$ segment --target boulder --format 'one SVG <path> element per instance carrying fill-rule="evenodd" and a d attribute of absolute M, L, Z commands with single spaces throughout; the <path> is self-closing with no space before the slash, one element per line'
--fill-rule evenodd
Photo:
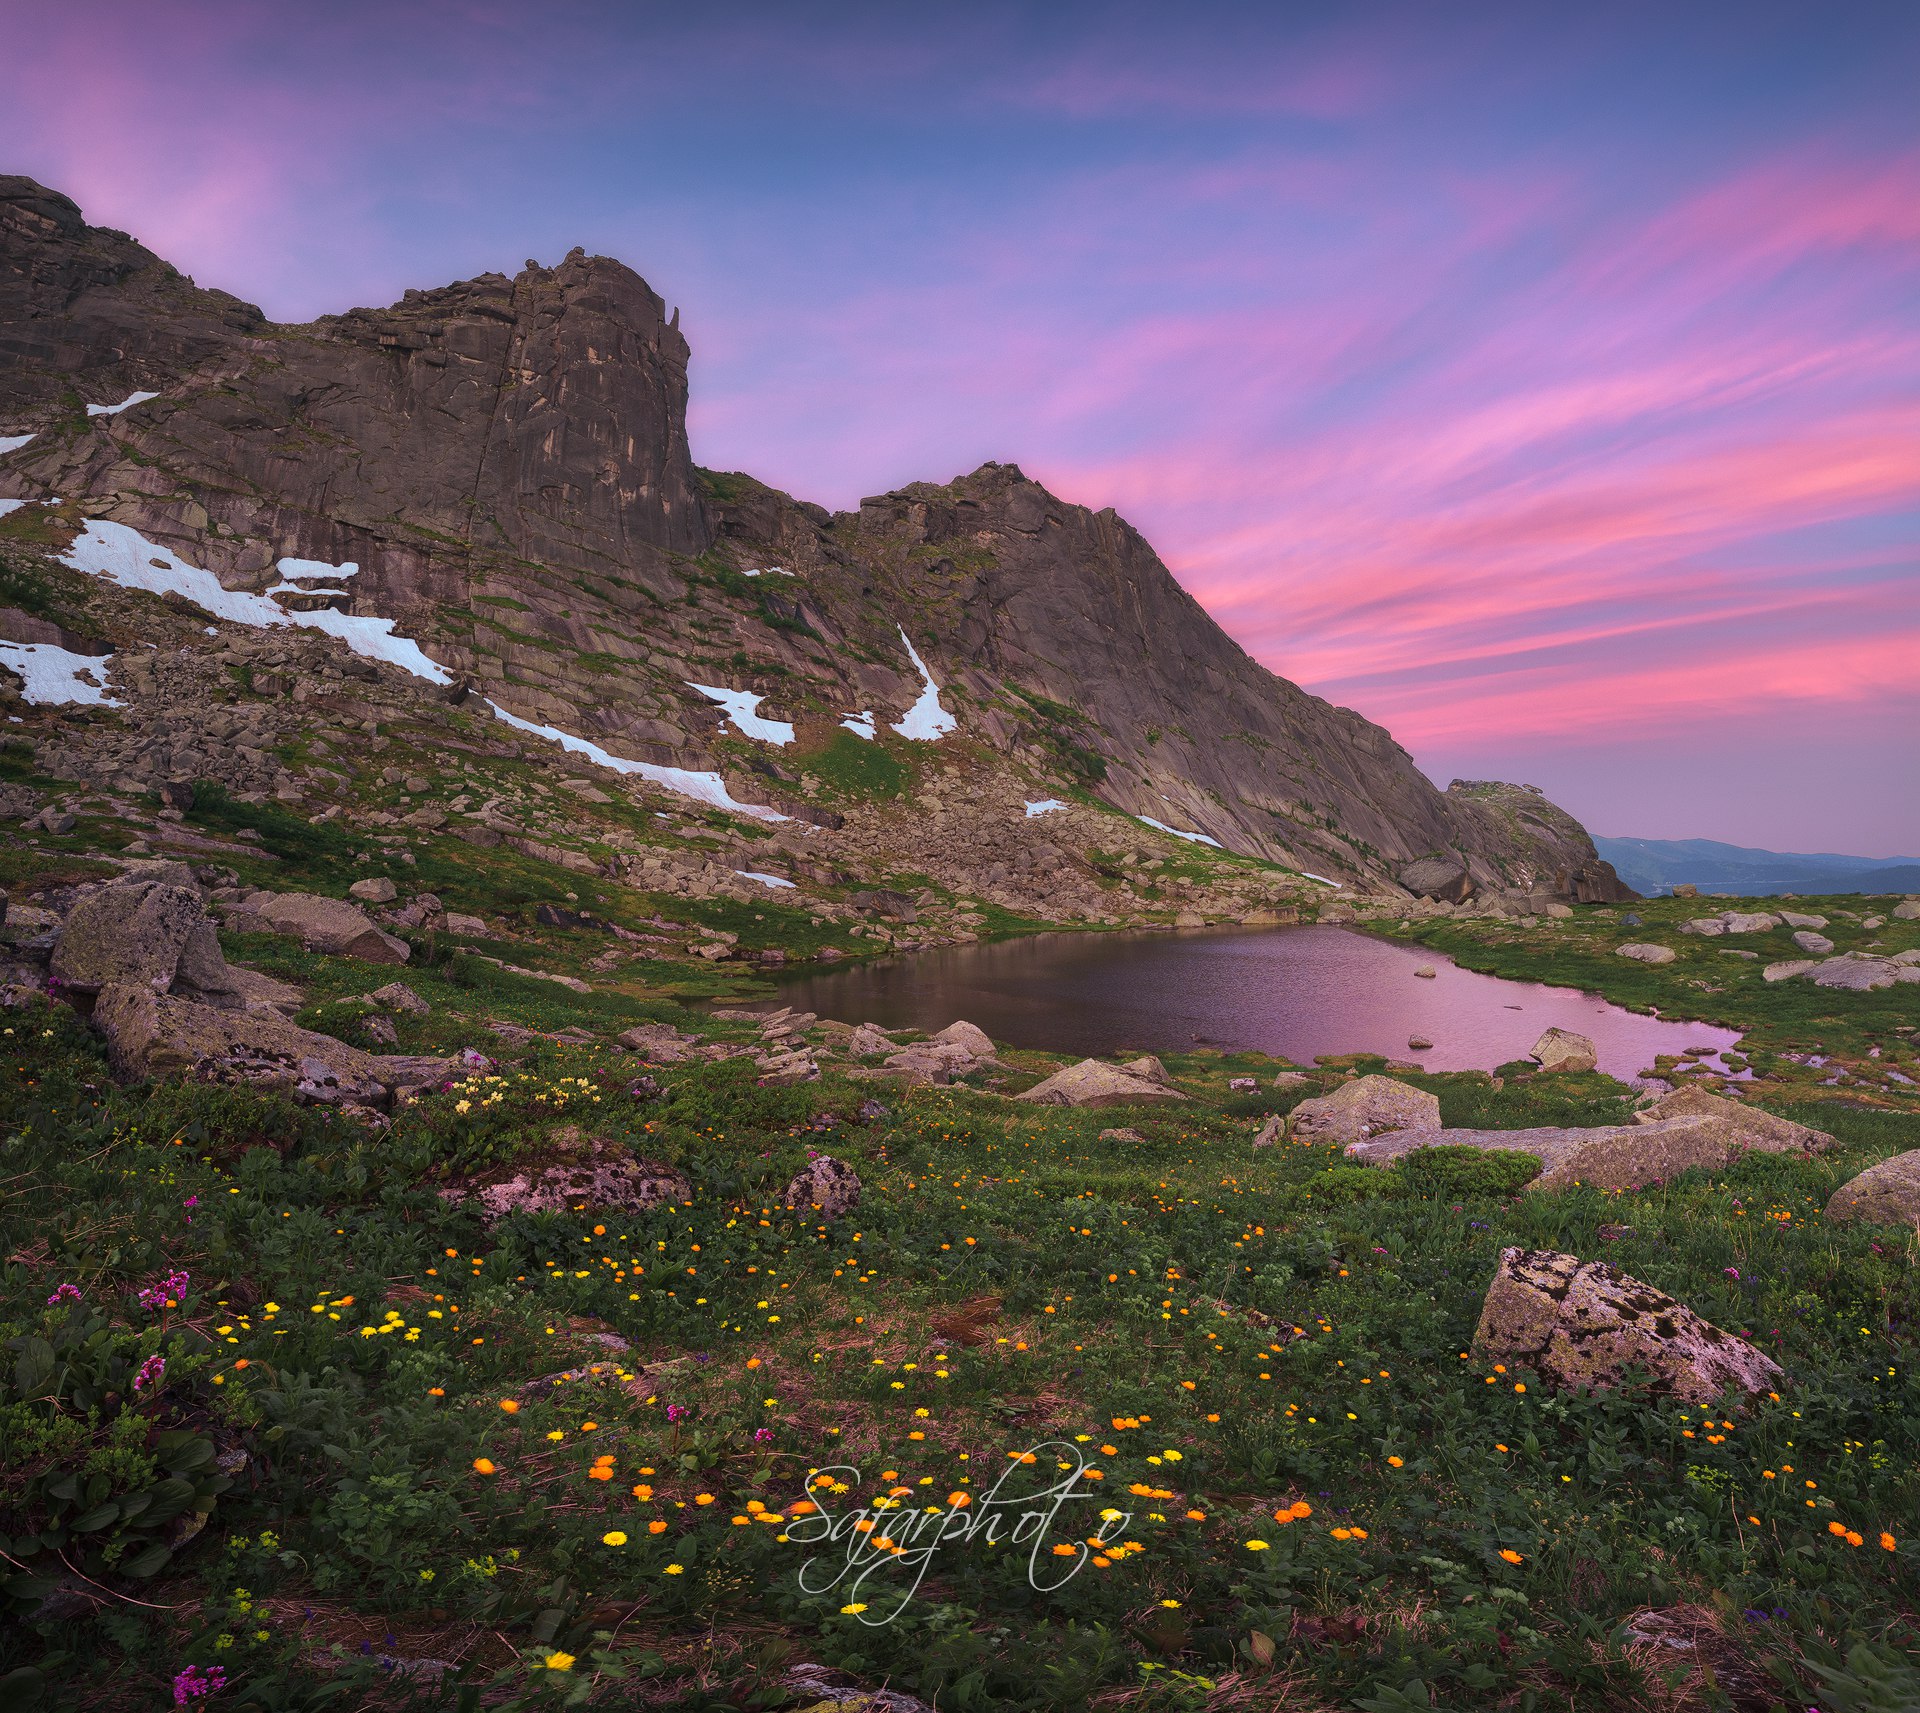
<path fill-rule="evenodd" d="M 1100 1107 L 1187 1099 L 1181 1092 L 1095 1059 L 1087 1059 L 1056 1073 L 1013 1099 L 1041 1104 L 1081 1107 Z"/>
<path fill-rule="evenodd" d="M 1421 1034 L 1416 1033 L 1409 1036 L 1407 1043 L 1409 1050 L 1416 1051 L 1430 1050 L 1434 1044 L 1431 1039 Z"/>
<path fill-rule="evenodd" d="M 1351 1145 L 1382 1134 L 1407 1131 L 1437 1132 L 1440 1128 L 1440 1106 L 1437 1096 L 1386 1076 L 1367 1075 L 1342 1084 L 1330 1094 L 1302 1102 L 1289 1116 L 1287 1133 L 1301 1140 Z"/>
<path fill-rule="evenodd" d="M 473 938 L 485 938 L 490 931 L 483 918 L 449 911 L 444 918 L 442 926 L 447 933 L 456 937 Z"/>
<path fill-rule="evenodd" d="M 1450 858 L 1430 857 L 1415 862 L 1402 869 L 1398 876 L 1399 884 L 1414 895 L 1457 904 L 1465 901 L 1474 890 L 1466 866 Z"/>
<path fill-rule="evenodd" d="M 462 1194 L 479 1203 L 490 1226 L 514 1212 L 549 1213 L 586 1209 L 618 1213 L 638 1212 L 691 1199 L 692 1189 L 686 1177 L 675 1168 L 636 1158 L 612 1142 L 587 1138 L 572 1157 L 507 1172 L 490 1181 L 470 1183 L 452 1195 Z"/>
<path fill-rule="evenodd" d="M 861 1180 L 851 1167 L 831 1156 L 822 1154 L 811 1158 L 804 1169 L 791 1180 L 784 1193 L 784 1201 L 790 1208 L 814 1210 L 825 1220 L 839 1219 L 858 1205 L 862 1194 Z"/>
<path fill-rule="evenodd" d="M 348 889 L 350 898 L 372 904 L 385 904 L 393 902 L 398 897 L 398 888 L 390 878 L 378 877 L 355 882 Z"/>
<path fill-rule="evenodd" d="M 994 1057 L 994 1043 L 984 1031 L 969 1022 L 962 1020 L 950 1024 L 930 1038 L 933 1043 L 961 1046 L 975 1059 L 985 1060 Z"/>
<path fill-rule="evenodd" d="M 1694 898 L 1699 896 L 1699 890 L 1697 885 L 1693 883 L 1680 883 L 1672 886 L 1671 891 L 1673 897 L 1680 898 Z"/>
<path fill-rule="evenodd" d="M 1691 919 L 1681 924 L 1680 933 L 1708 937 L 1718 937 L 1726 931 L 1725 925 L 1719 917 Z"/>
<path fill-rule="evenodd" d="M 1909 898 L 1892 908 L 1891 914 L 1894 918 L 1902 920 L 1913 920 L 1920 919 L 1920 899 Z"/>
<path fill-rule="evenodd" d="M 1723 913 L 1721 918 L 1726 933 L 1733 934 L 1753 933 L 1770 931 L 1781 925 L 1781 918 L 1767 912 L 1745 913 L 1729 911 Z"/>
<path fill-rule="evenodd" d="M 1305 1073 L 1292 1070 L 1283 1070 L 1276 1073 L 1270 1086 L 1277 1090 L 1281 1090 L 1311 1085 L 1314 1079 Z"/>
<path fill-rule="evenodd" d="M 1588 1037 L 1552 1026 L 1542 1034 L 1532 1047 L 1530 1054 L 1546 1072 L 1591 1072 L 1597 1068 L 1597 1050 L 1593 1041 Z"/>
<path fill-rule="evenodd" d="M 1437 971 L 1433 965 L 1420 965 L 1414 969 L 1413 974 L 1417 979 L 1437 979 Z"/>
<path fill-rule="evenodd" d="M 1131 1145 L 1135 1144 L 1144 1145 L 1148 1140 L 1142 1132 L 1130 1127 L 1110 1127 L 1099 1132 L 1097 1140 L 1117 1142 Z"/>
<path fill-rule="evenodd" d="M 1826 926 L 1829 920 L 1825 916 L 1785 911 L 1779 912 L 1782 925 L 1796 929 L 1817 930 Z"/>
<path fill-rule="evenodd" d="M 685 1034 L 664 1023 L 644 1023 L 628 1028 L 616 1037 L 618 1044 L 640 1054 L 653 1063 L 673 1063 L 691 1057 L 699 1042 L 697 1035 Z"/>
<path fill-rule="evenodd" d="M 1145 1055 L 1121 1064 L 1120 1069 L 1129 1074 L 1163 1086 L 1172 1086 L 1170 1077 L 1161 1060 L 1156 1055 Z"/>
<path fill-rule="evenodd" d="M 1834 952 L 1834 942 L 1825 936 L 1811 930 L 1801 930 L 1792 935 L 1793 942 L 1801 951 L 1823 957 Z"/>
<path fill-rule="evenodd" d="M 846 1050 L 852 1057 L 864 1057 L 879 1053 L 893 1052 L 895 1045 L 888 1033 L 870 1023 L 861 1023 L 854 1031 L 846 1045 Z"/>
<path fill-rule="evenodd" d="M 1772 983 L 1797 977 L 1819 967 L 1819 960 L 1808 959 L 1778 961 L 1767 964 L 1761 972 L 1764 982 Z"/>
<path fill-rule="evenodd" d="M 1652 943 L 1627 943 L 1616 948 L 1617 955 L 1652 965 L 1662 965 L 1673 962 L 1677 955 L 1673 949 Z"/>
<path fill-rule="evenodd" d="M 1857 991 L 1871 991 L 1893 986 L 1904 974 L 1903 968 L 1889 960 L 1857 954 L 1850 954 L 1821 961 L 1807 975 L 1816 986 Z"/>
<path fill-rule="evenodd" d="M 394 981 L 364 996 L 362 1002 L 375 1005 L 389 1011 L 397 1011 L 417 1016 L 430 1014 L 430 1004 L 406 983 Z"/>
<path fill-rule="evenodd" d="M 915 1083 L 944 1084 L 977 1068 L 981 1061 L 962 1043 L 930 1040 L 911 1044 L 890 1052 L 884 1063 L 885 1070 Z"/>
<path fill-rule="evenodd" d="M 1268 1116 L 1253 1138 L 1252 1147 L 1259 1148 L 1278 1145 L 1285 1138 L 1285 1120 L 1280 1114 L 1273 1114 Z"/>
<path fill-rule="evenodd" d="M 1823 1216 L 1830 1222 L 1856 1221 L 1920 1228 L 1920 1148 L 1889 1157 L 1863 1171 L 1839 1187 L 1827 1202 Z"/>
<path fill-rule="evenodd" d="M 96 993 L 110 984 L 129 983 L 160 993 L 171 992 L 186 960 L 189 987 L 225 991 L 225 961 L 197 890 L 176 885 L 138 879 L 107 885 L 81 897 L 66 917 L 51 955 L 50 973 L 61 986 L 79 993 Z"/>
<path fill-rule="evenodd" d="M 314 895 L 258 893 L 247 898 L 244 907 L 270 931 L 298 937 L 308 949 L 330 955 L 349 956 L 376 963 L 398 964 L 408 962 L 411 949 L 402 941 L 378 929 L 362 910 L 347 901 Z"/>
<path fill-rule="evenodd" d="M 1779 1366 L 1754 1346 L 1710 1323 L 1672 1297 L 1601 1262 L 1583 1262 L 1577 1256 L 1516 1248 L 1503 1249 L 1475 1334 L 1475 1348 L 1486 1358 L 1529 1367 L 1558 1388 L 1588 1393 L 1615 1389 L 1632 1369 L 1651 1375 L 1654 1393 L 1701 1406 L 1716 1402 L 1729 1389 L 1755 1394 L 1775 1389 L 1785 1378 Z"/>
<path fill-rule="evenodd" d="M 1697 1088 L 1680 1088 L 1662 1095 L 1636 1113 L 1637 1123 L 1648 1124 L 1664 1119 L 1688 1116 L 1703 1116 L 1717 1119 L 1742 1149 L 1764 1152 L 1813 1153 L 1834 1145 L 1833 1135 L 1786 1119 L 1764 1109 Z"/>
<path fill-rule="evenodd" d="M 136 984 L 119 983 L 101 989 L 92 1012 L 92 1024 L 105 1039 L 110 1067 L 123 1080 L 142 1080 L 177 1075 L 201 1082 L 243 1084 L 312 1103 L 366 1106 L 382 1105 L 391 1087 L 372 1056 L 333 1038 L 305 1030 L 268 1011 L 225 1011 Z"/>

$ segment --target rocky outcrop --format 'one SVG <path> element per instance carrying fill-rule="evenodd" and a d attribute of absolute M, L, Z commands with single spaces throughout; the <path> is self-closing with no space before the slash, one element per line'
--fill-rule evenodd
<path fill-rule="evenodd" d="M 1901 1153 L 1874 1164 L 1838 1188 L 1825 1206 L 1824 1219 L 1835 1224 L 1853 1221 L 1891 1225 L 1908 1225 L 1920 1230 L 1920 1148 Z"/>
<path fill-rule="evenodd" d="M 394 1084 L 375 1057 L 331 1038 L 304 1030 L 269 1012 L 226 1012 L 188 999 L 158 994 L 145 985 L 112 984 L 99 991 L 91 1020 L 105 1040 L 110 1068 L 124 1080 L 146 1080 L 177 1076 L 200 1082 L 242 1084 L 316 1104 L 376 1107 L 385 1104 Z"/>
<path fill-rule="evenodd" d="M 1397 877 L 1399 885 L 1415 895 L 1456 904 L 1464 903 L 1473 893 L 1473 883 L 1464 863 L 1448 858 L 1426 858 L 1402 868 Z"/>
<path fill-rule="evenodd" d="M 364 911 L 346 901 L 316 895 L 256 893 L 245 900 L 243 911 L 268 931 L 297 937 L 308 950 L 375 963 L 398 964 L 407 962 L 411 954 L 407 943 L 377 928 Z"/>
<path fill-rule="evenodd" d="M 1627 943 L 1616 948 L 1616 955 L 1652 965 L 1658 965 L 1674 962 L 1677 955 L 1673 949 L 1654 943 Z"/>
<path fill-rule="evenodd" d="M 199 893 L 191 887 L 148 881 L 129 881 L 102 887 L 78 899 L 63 924 L 48 967 L 60 987 L 88 995 L 116 983 L 132 983 L 163 994 L 177 986 L 205 993 L 227 993 L 232 986 L 213 924 L 208 920 Z"/>
<path fill-rule="evenodd" d="M 1402 1132 L 1435 1133 L 1441 1128 L 1439 1097 L 1388 1077 L 1370 1074 L 1342 1084 L 1330 1094 L 1302 1102 L 1289 1114 L 1288 1133 L 1300 1140 L 1351 1147 L 1383 1134 Z"/>
<path fill-rule="evenodd" d="M 1654 1392 L 1700 1406 L 1713 1402 L 1730 1389 L 1752 1394 L 1772 1390 L 1785 1379 L 1780 1367 L 1752 1345 L 1708 1322 L 1672 1297 L 1607 1265 L 1556 1252 L 1503 1249 L 1475 1335 L 1474 1348 L 1485 1357 L 1531 1368 L 1561 1389 L 1588 1393 L 1616 1389 L 1634 1368 L 1651 1374 Z"/>
<path fill-rule="evenodd" d="M 692 1191 L 686 1176 L 675 1168 L 638 1159 L 615 1143 L 583 1138 L 570 1147 L 566 1158 L 505 1171 L 489 1180 L 476 1181 L 449 1193 L 477 1202 L 489 1226 L 514 1213 L 542 1214 L 582 1210 L 616 1213 L 636 1213 L 690 1199 Z"/>
<path fill-rule="evenodd" d="M 1094 1059 L 1087 1059 L 1057 1072 L 1012 1098 L 1036 1104 L 1082 1107 L 1101 1107 L 1186 1100 L 1185 1094 L 1165 1084 Z"/>

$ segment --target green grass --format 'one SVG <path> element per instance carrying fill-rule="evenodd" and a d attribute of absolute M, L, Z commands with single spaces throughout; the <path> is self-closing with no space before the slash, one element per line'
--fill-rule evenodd
<path fill-rule="evenodd" d="M 865 740 L 848 731 L 839 729 L 822 747 L 796 757 L 797 764 L 820 779 L 835 795 L 891 800 L 911 789 L 915 770 L 883 740 Z"/>
<path fill-rule="evenodd" d="M 1504 1708 L 1673 1707 L 1658 1674 L 1686 1663 L 1630 1650 L 1620 1626 L 1637 1611 L 1683 1605 L 1721 1616 L 1715 1670 L 1743 1657 L 1780 1707 L 1847 1705 L 1816 1667 L 1865 1683 L 1915 1642 L 1916 1555 L 1904 1538 L 1920 1503 L 1914 1235 L 1819 1221 L 1825 1197 L 1863 1164 L 1920 1141 L 1914 1117 L 1823 1100 L 1789 1109 L 1840 1139 L 1825 1157 L 1758 1156 L 1631 1195 L 1526 1192 L 1530 1161 L 1510 1155 L 1415 1155 L 1390 1174 L 1354 1168 L 1323 1147 L 1250 1148 L 1255 1125 L 1303 1091 L 1227 1096 L 1228 1076 L 1274 1066 L 1252 1055 L 1182 1054 L 1168 1062 L 1197 1099 L 1181 1113 L 1023 1109 L 969 1090 L 904 1092 L 843 1080 L 769 1089 L 743 1061 L 654 1071 L 658 1095 L 606 1048 L 548 1046 L 373 1127 L 233 1088 L 116 1089 L 74 1014 L 32 1005 L 0 1023 L 0 1247 L 10 1365 L 0 1365 L 0 1531 L 16 1613 L 69 1561 L 131 1600 L 0 1630 L 0 1669 L 41 1671 L 50 1704 L 159 1705 L 184 1664 L 220 1665 L 230 1707 L 305 1708 L 331 1683 L 349 1706 L 462 1705 L 807 1706 L 778 1682 L 785 1661 L 815 1659 L 953 1708 L 1201 1707 L 1213 1682 L 1229 1706 L 1405 1707 Z M 1778 1401 L 1706 1412 L 1628 1392 L 1584 1399 L 1464 1358 L 1498 1250 L 1510 1243 L 1605 1257 L 1772 1351 L 1790 1374 Z M 909 1574 L 803 1585 L 802 1493 L 842 1517 L 885 1496 L 984 1513 L 1009 1455 L 1052 1442 L 1103 1472 L 1053 1525 L 1048 1544 L 1084 1539 L 1110 1504 L 1131 1547 L 1036 1593 L 1026 1548 L 952 1542 L 908 1600 Z M 561 1147 L 576 1127 L 687 1172 L 692 1203 L 607 1219 L 591 1209 L 484 1225 L 443 1191 Z M 601 1030 L 672 1006 L 574 994 L 459 957 L 400 971 L 433 1005 L 402 1044 L 450 1048 L 488 1017 Z M 1450 1121 L 1510 1127 L 1619 1117 L 1624 1093 L 1601 1077 L 1427 1077 Z M 309 1017 L 352 1034 L 346 998 L 395 975 L 249 939 L 233 948 L 311 984 Z M 828 1226 L 780 1211 L 779 1190 L 814 1147 L 854 1164 L 867 1185 L 857 1212 Z M 461 1660 L 458 1682 L 407 1691 L 359 1649 Z M 186 1543 L 142 1519 L 173 1481 L 212 1516 Z M 145 1312 L 134 1293 L 173 1270 L 192 1276 L 170 1310 Z M 151 1355 L 168 1369 L 135 1405 L 129 1375 Z M 845 1493 L 809 1488 L 811 1470 L 844 1466 Z M 238 1448 L 245 1476 L 223 1484 L 210 1459 Z M 557 1389 L 531 1381 L 603 1363 Z M 853 1120 L 876 1091 L 890 1115 Z"/>

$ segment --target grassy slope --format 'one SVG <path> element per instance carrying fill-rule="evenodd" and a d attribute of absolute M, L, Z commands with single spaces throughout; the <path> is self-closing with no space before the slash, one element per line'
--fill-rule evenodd
<path fill-rule="evenodd" d="M 1912 1237 L 1818 1223 L 1823 1198 L 1862 1164 L 1920 1140 L 1911 1117 L 1829 1101 L 1789 1109 L 1841 1138 L 1821 1160 L 1765 1158 L 1638 1195 L 1501 1196 L 1476 1183 L 1357 1173 L 1315 1148 L 1250 1149 L 1253 1121 L 1300 1096 L 1229 1093 L 1226 1078 L 1261 1062 L 1200 1054 L 1171 1064 L 1196 1100 L 1177 1115 L 1026 1110 L 969 1090 L 893 1095 L 879 1123 L 854 1120 L 869 1084 L 760 1089 L 741 1065 L 659 1071 L 657 1098 L 606 1048 L 542 1045 L 498 1081 L 434 1097 L 381 1131 L 222 1089 L 115 1090 L 78 1019 L 36 1006 L 0 1023 L 6 1334 L 18 1355 L 1 1404 L 6 1548 L 37 1575 L 71 1564 L 146 1601 L 0 1635 L 0 1670 L 42 1660 L 58 1705 L 88 1671 L 90 1706 L 154 1706 L 187 1661 L 225 1669 L 224 1705 L 296 1706 L 344 1671 L 350 1705 L 432 1703 L 369 1656 L 454 1658 L 487 1695 L 689 1707 L 807 1705 L 777 1683 L 790 1660 L 822 1659 L 956 1708 L 1069 1708 L 1122 1694 L 1136 1706 L 1422 1706 L 1417 1678 L 1447 1707 L 1715 1705 L 1699 1686 L 1661 1687 L 1699 1656 L 1737 1680 L 1744 1655 L 1781 1706 L 1810 1704 L 1803 1664 L 1862 1637 L 1911 1637 L 1916 1574 L 1904 1537 L 1918 1500 Z M 1496 1252 L 1510 1242 L 1606 1256 L 1778 1353 L 1793 1382 L 1739 1418 L 1625 1396 L 1581 1401 L 1464 1356 Z M 977 1505 L 1015 1453 L 1052 1440 L 1089 1458 L 1109 1499 L 1069 1506 L 1046 1544 L 1084 1540 L 1110 1502 L 1128 1547 L 1036 1595 L 1026 1545 L 951 1544 L 892 1623 L 901 1587 L 887 1575 L 807 1593 L 796 1506 L 814 1469 L 848 1464 L 835 1512 L 895 1493 L 908 1505 Z M 436 1192 L 465 1174 L 542 1152 L 553 1129 L 577 1123 L 683 1167 L 697 1187 L 691 1204 L 608 1223 L 587 1214 L 512 1219 L 491 1232 Z M 436 1006 L 404 1044 L 450 1046 L 488 1016 L 604 1029 L 617 1019 L 562 990 L 459 964 L 410 976 Z M 101 1509 L 159 1485 L 203 1437 L 252 1457 L 201 1533 L 139 1584 L 117 1577 L 166 1533 Z M 1622 1090 L 1599 1077 L 1508 1080 L 1431 1077 L 1453 1123 L 1615 1118 Z M 868 1188 L 857 1214 L 824 1228 L 780 1211 L 777 1193 L 813 1145 L 855 1163 Z M 1641 1608 L 1702 1611 L 1711 1647 L 1679 1662 L 1620 1630 Z M 315 1005 L 391 975 L 338 962 L 316 970 Z M 174 1309 L 143 1312 L 132 1293 L 175 1268 L 192 1276 Z M 149 1355 L 167 1358 L 164 1384 L 131 1402 L 130 1374 Z M 82 1304 L 43 1306 L 67 1282 Z"/>

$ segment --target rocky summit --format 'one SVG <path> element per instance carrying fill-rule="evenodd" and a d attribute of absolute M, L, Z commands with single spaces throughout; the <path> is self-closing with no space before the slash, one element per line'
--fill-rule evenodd
<path fill-rule="evenodd" d="M 41 770 L 122 800 L 196 780 L 358 826 L 391 848 L 451 836 L 697 897 L 793 894 L 787 902 L 901 944 L 969 937 L 994 910 L 1039 922 L 1291 920 L 1352 907 L 1363 913 L 1531 912 L 1631 897 L 1582 829 L 1530 787 L 1465 781 L 1438 792 L 1384 730 L 1269 673 L 1227 637 L 1123 518 L 1062 501 L 1008 463 L 874 497 L 842 514 L 695 464 L 685 425 L 690 353 L 675 311 L 625 264 L 580 253 L 288 327 L 187 278 L 125 234 L 90 226 L 70 199 L 21 177 L 0 182 L 0 649 L 20 688 L 7 707 L 38 745 Z M 720 848 L 690 852 L 673 819 L 701 815 Z"/>

